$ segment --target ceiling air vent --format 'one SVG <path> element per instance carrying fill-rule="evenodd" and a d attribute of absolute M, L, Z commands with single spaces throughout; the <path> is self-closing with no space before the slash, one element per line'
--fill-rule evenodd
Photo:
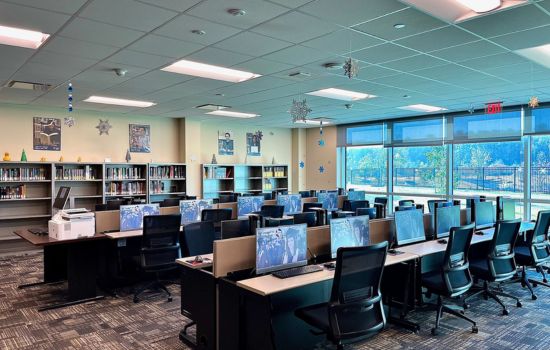
<path fill-rule="evenodd" d="M 47 84 L 37 83 L 18 81 L 13 80 L 8 82 L 5 86 L 11 88 L 21 89 L 46 92 L 52 89 L 54 87 L 50 84 Z"/>

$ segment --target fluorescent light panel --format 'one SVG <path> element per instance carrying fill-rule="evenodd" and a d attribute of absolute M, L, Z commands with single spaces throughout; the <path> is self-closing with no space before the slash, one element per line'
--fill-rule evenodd
<path fill-rule="evenodd" d="M 428 105 L 422 104 L 416 104 L 414 105 L 410 105 L 401 107 L 397 107 L 400 109 L 413 111 L 418 112 L 435 112 L 448 110 L 446 108 Z"/>
<path fill-rule="evenodd" d="M 307 93 L 307 94 L 315 96 L 323 97 L 341 100 L 348 101 L 354 101 L 361 100 L 369 98 L 373 98 L 377 96 L 374 95 L 341 89 L 331 88 L 324 89 L 315 91 Z"/>
<path fill-rule="evenodd" d="M 501 6 L 501 0 L 455 0 L 464 6 L 476 12 L 477 13 L 483 13 L 491 11 L 496 9 Z"/>
<path fill-rule="evenodd" d="M 308 119 L 304 121 L 296 121 L 295 124 L 299 124 L 314 125 L 321 125 L 321 121 L 323 125 L 323 126 L 331 124 L 331 122 L 327 120 L 322 120 Z"/>
<path fill-rule="evenodd" d="M 550 44 L 540 46 L 517 50 L 515 52 L 520 55 L 534 62 L 544 66 L 550 69 Z"/>
<path fill-rule="evenodd" d="M 205 114 L 207 114 L 221 116 L 233 117 L 238 118 L 253 118 L 259 116 L 258 114 L 237 112 L 225 110 L 215 110 L 217 111 L 212 111 Z"/>
<path fill-rule="evenodd" d="M 261 75 L 249 72 L 232 69 L 223 67 L 185 60 L 180 60 L 160 70 L 169 72 L 200 77 L 237 83 L 241 82 L 261 76 Z"/>
<path fill-rule="evenodd" d="M 39 48 L 49 37 L 51 35 L 35 31 L 11 27 L 5 26 L 0 26 L 0 44 L 35 49 Z"/>
<path fill-rule="evenodd" d="M 115 105 L 135 107 L 145 108 L 146 107 L 150 107 L 156 105 L 156 103 L 146 101 L 132 100 L 115 98 L 99 96 L 91 96 L 84 100 L 84 102 L 98 103 L 102 104 Z"/>

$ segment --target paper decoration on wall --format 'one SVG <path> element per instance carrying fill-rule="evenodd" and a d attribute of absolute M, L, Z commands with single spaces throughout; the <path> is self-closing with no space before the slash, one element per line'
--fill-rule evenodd
<path fill-rule="evenodd" d="M 359 65 L 357 60 L 353 60 L 350 56 L 345 62 L 343 66 L 344 71 L 344 75 L 351 79 L 357 76 L 359 71 Z"/>
<path fill-rule="evenodd" d="M 272 158 L 272 165 L 275 165 L 276 163 L 274 155 Z"/>
<path fill-rule="evenodd" d="M 221 155 L 234 155 L 234 145 L 233 132 L 229 130 L 227 130 L 223 132 L 218 131 L 218 154 Z"/>
<path fill-rule="evenodd" d="M 109 120 L 105 120 L 99 119 L 99 123 L 96 127 L 97 130 L 98 128 L 99 134 L 99 135 L 103 135 L 104 134 L 109 135 L 109 131 L 112 127 L 109 122 Z"/>
<path fill-rule="evenodd" d="M 61 156 L 60 155 L 59 162 L 64 162 L 64 158 L 65 157 Z"/>
<path fill-rule="evenodd" d="M 70 81 L 67 88 L 68 98 L 68 112 L 73 112 L 73 103 L 72 105 L 73 99 L 73 86 L 71 82 Z"/>
<path fill-rule="evenodd" d="M 304 161 L 300 161 L 299 164 L 299 166 L 302 170 L 305 166 L 305 165 Z"/>
<path fill-rule="evenodd" d="M 131 160 L 131 155 L 129 150 L 128 148 L 126 153 L 125 160 L 128 162 L 132 161 Z"/>
<path fill-rule="evenodd" d="M 78 163 L 82 162 L 82 158 L 80 155 L 77 159 L 77 162 L 80 162 Z"/>
<path fill-rule="evenodd" d="M 150 138 L 150 125 L 129 124 L 129 134 L 130 152 L 141 153 L 151 153 Z"/>
<path fill-rule="evenodd" d="M 308 105 L 306 99 L 304 99 L 301 101 L 297 101 L 293 99 L 291 107 L 289 111 L 290 114 L 292 118 L 292 122 L 295 123 L 299 121 L 304 122 L 306 121 L 307 117 L 312 111 L 312 110 Z"/>
<path fill-rule="evenodd" d="M 44 156 L 40 158 L 40 162 L 46 162 L 47 161 L 46 156 L 45 158 Z"/>
<path fill-rule="evenodd" d="M 319 171 L 322 175 L 324 173 L 325 169 L 323 165 L 322 164 L 319 168 Z"/>
<path fill-rule="evenodd" d="M 247 151 L 247 155 L 254 156 L 261 156 L 261 140 L 264 134 L 260 131 L 256 131 L 255 133 L 247 133 L 246 136 Z"/>
<path fill-rule="evenodd" d="M 23 148 L 21 156 L 21 162 L 26 162 L 27 160 L 27 156 L 25 151 Z"/>
<path fill-rule="evenodd" d="M 537 96 L 533 96 L 529 99 L 528 106 L 531 108 L 537 108 L 539 105 L 539 101 Z"/>
<path fill-rule="evenodd" d="M 64 121 L 65 126 L 72 127 L 75 125 L 75 121 L 74 117 L 66 117 L 65 116 Z"/>
<path fill-rule="evenodd" d="M 473 104 L 470 104 L 468 110 L 469 113 L 472 114 L 475 112 L 475 108 Z"/>
<path fill-rule="evenodd" d="M 61 119 L 56 118 L 34 117 L 33 122 L 33 149 L 36 150 L 57 151 L 61 151 Z"/>

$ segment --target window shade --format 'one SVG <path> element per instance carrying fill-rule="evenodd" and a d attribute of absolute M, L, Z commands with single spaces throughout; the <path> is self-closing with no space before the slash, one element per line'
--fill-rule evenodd
<path fill-rule="evenodd" d="M 443 117 L 435 119 L 430 119 L 414 120 L 399 122 L 394 122 L 392 125 L 392 145 L 399 145 L 442 144 L 443 142 L 444 130 Z"/>
<path fill-rule="evenodd" d="M 378 124 L 372 124 L 359 126 L 349 127 L 345 127 L 345 146 L 372 145 L 379 145 L 383 144 L 384 140 L 385 125 L 382 123 Z"/>
<path fill-rule="evenodd" d="M 474 141 L 479 142 L 484 140 L 487 141 L 519 139 L 521 136 L 521 111 L 512 111 L 498 114 L 484 114 L 460 116 L 456 116 L 452 118 L 452 141 L 456 143 Z"/>
<path fill-rule="evenodd" d="M 550 108 L 538 108 L 536 109 L 531 109 L 526 113 L 525 120 L 525 134 L 550 134 Z"/>

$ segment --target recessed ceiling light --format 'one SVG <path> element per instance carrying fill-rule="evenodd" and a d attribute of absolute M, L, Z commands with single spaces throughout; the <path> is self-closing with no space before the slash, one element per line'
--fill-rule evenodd
<path fill-rule="evenodd" d="M 225 110 L 218 110 L 206 113 L 207 114 L 221 116 L 233 117 L 240 118 L 253 118 L 259 116 L 259 114 L 247 113 L 238 112 Z"/>
<path fill-rule="evenodd" d="M 347 101 L 353 101 L 377 97 L 373 95 L 341 89 L 331 88 L 324 89 L 315 91 L 307 93 L 307 94 L 316 96 L 329 98 L 342 100 Z"/>
<path fill-rule="evenodd" d="M 132 100 L 115 98 L 98 96 L 91 96 L 84 100 L 84 102 L 98 103 L 102 104 L 115 105 L 135 107 L 143 108 L 150 107 L 156 105 L 156 103 L 146 101 Z"/>
<path fill-rule="evenodd" d="M 456 0 L 456 1 L 470 9 L 478 13 L 483 13 L 491 11 L 496 9 L 501 6 L 501 0 Z"/>
<path fill-rule="evenodd" d="M 398 24 L 394 24 L 394 28 L 396 29 L 400 29 L 405 28 L 406 25 L 401 23 L 396 23 Z"/>
<path fill-rule="evenodd" d="M 235 16 L 242 16 L 246 15 L 246 11 L 245 10 L 233 8 L 234 9 L 228 9 L 227 12 L 232 15 Z"/>
<path fill-rule="evenodd" d="M 37 49 L 48 39 L 50 35 L 35 31 L 11 27 L 5 26 L 0 26 L 0 44 L 15 46 L 33 49 Z"/>
<path fill-rule="evenodd" d="M 435 112 L 448 110 L 446 108 L 428 105 L 422 104 L 416 104 L 414 105 L 410 105 L 401 107 L 397 107 L 400 109 L 413 111 L 418 112 Z"/>
<path fill-rule="evenodd" d="M 203 30 L 195 29 L 190 31 L 192 32 L 191 33 L 198 35 L 203 35 L 207 33 Z"/>
<path fill-rule="evenodd" d="M 550 69 L 550 43 L 545 45 L 517 50 L 515 52 L 520 55 L 530 60 L 546 67 Z"/>
<path fill-rule="evenodd" d="M 211 79 L 233 82 L 236 83 L 241 82 L 261 76 L 261 75 L 248 72 L 212 65 L 186 60 L 180 60 L 160 70 L 176 73 Z"/>

